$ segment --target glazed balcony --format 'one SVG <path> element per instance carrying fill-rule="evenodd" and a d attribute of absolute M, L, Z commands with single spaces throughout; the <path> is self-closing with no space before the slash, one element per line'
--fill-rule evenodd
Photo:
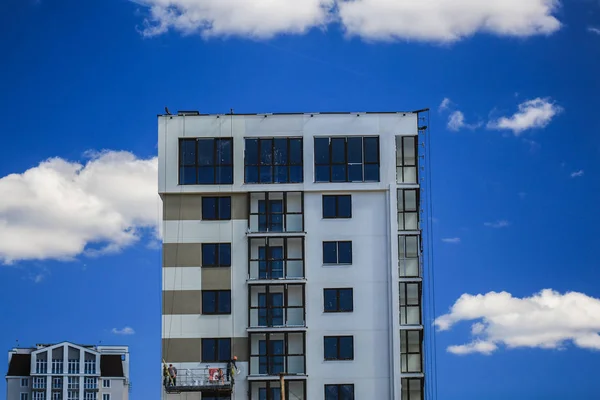
<path fill-rule="evenodd" d="M 302 192 L 255 192 L 248 195 L 249 214 L 248 227 L 248 233 L 296 233 L 303 232 L 304 228 L 304 218 L 303 213 L 304 201 Z"/>
<path fill-rule="evenodd" d="M 304 237 L 272 237 L 251 237 L 248 244 L 249 252 L 249 265 L 248 278 L 250 281 L 273 280 L 303 280 L 305 276 L 304 265 Z"/>
<path fill-rule="evenodd" d="M 249 329 L 279 328 L 305 328 L 305 288 L 304 284 L 294 284 L 254 285 L 249 285 Z"/>

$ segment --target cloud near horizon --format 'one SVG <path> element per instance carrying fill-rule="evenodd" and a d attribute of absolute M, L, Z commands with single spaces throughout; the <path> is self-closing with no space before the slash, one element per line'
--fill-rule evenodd
<path fill-rule="evenodd" d="M 23 260 L 71 260 L 82 254 L 91 256 L 119 251 L 137 242 L 145 229 L 149 230 L 156 238 L 160 237 L 158 223 L 162 211 L 157 190 L 157 158 L 141 159 L 126 151 L 106 151 L 86 154 L 87 162 L 83 164 L 58 158 L 50 158 L 20 174 L 13 174 L 0 178 L 0 263 L 9 264 Z"/>
<path fill-rule="evenodd" d="M 131 335 L 135 334 L 135 332 L 133 328 L 127 326 L 122 329 L 113 328 L 111 331 L 113 334 L 120 335 Z"/>
<path fill-rule="evenodd" d="M 477 295 L 463 294 L 450 309 L 448 313 L 437 318 L 434 323 L 440 331 L 448 331 L 456 324 L 463 321 L 477 321 L 471 327 L 472 342 L 460 345 L 452 345 L 447 348 L 448 352 L 461 355 L 475 353 L 489 355 L 498 350 L 501 344 L 510 349 L 522 348 L 563 349 L 568 342 L 582 349 L 600 350 L 600 300 L 577 292 L 560 293 L 551 289 L 545 289 L 529 297 L 517 298 L 506 292 L 492 292 Z"/>
<path fill-rule="evenodd" d="M 215 0 L 129 0 L 148 9 L 141 32 L 144 36 L 151 37 L 174 30 L 184 35 L 199 34 L 205 38 L 232 36 L 265 39 L 284 34 L 304 34 L 314 28 L 326 29 L 331 23 L 339 23 L 348 37 L 357 36 L 369 41 L 387 41 L 404 40 L 427 41 L 446 43 L 455 42 L 479 33 L 485 33 L 506 37 L 523 37 L 552 34 L 561 28 L 561 23 L 555 16 L 561 5 L 560 0 L 505 0 L 501 2 L 475 2 L 468 0 L 415 2 L 392 0 L 305 0 L 301 1 L 287 0 L 256 1 L 234 0 L 229 1 Z"/>

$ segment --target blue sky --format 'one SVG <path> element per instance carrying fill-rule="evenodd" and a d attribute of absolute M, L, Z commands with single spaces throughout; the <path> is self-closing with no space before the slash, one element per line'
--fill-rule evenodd
<path fill-rule="evenodd" d="M 600 164 L 600 123 L 597 118 L 600 60 L 600 3 L 594 1 L 507 0 L 498 5 L 438 0 L 416 6 L 373 0 L 345 3 L 332 0 L 275 1 L 266 10 L 246 1 L 231 9 L 226 3 L 207 0 L 175 0 L 171 9 L 160 8 L 161 1 L 93 0 L 10 0 L 0 16 L 0 113 L 4 143 L 0 148 L 0 311 L 3 318 L 0 347 L 66 340 L 85 343 L 126 344 L 132 346 L 132 400 L 159 398 L 154 364 L 160 360 L 160 254 L 154 229 L 159 217 L 156 199 L 156 115 L 165 109 L 198 109 L 204 112 L 369 111 L 431 109 L 436 307 L 439 316 L 437 340 L 438 399 L 595 399 L 600 388 L 596 373 L 600 342 L 600 274 L 596 253 L 600 236 Z"/>

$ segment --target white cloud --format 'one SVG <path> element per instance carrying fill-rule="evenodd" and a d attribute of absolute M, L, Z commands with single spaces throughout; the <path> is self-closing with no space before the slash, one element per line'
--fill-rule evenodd
<path fill-rule="evenodd" d="M 144 22 L 143 34 L 147 36 L 159 35 L 173 29 L 184 34 L 199 33 L 205 37 L 235 35 L 264 39 L 280 34 L 303 34 L 315 27 L 324 27 L 333 22 L 339 22 L 350 36 L 356 35 L 368 40 L 412 40 L 442 42 L 451 42 L 483 32 L 500 36 L 519 37 L 550 34 L 560 29 L 562 23 L 554 16 L 561 3 L 557 0 L 506 0 L 499 2 L 464 0 L 437 0 L 414 2 L 403 0 L 356 0 L 352 1 L 334 0 L 258 0 L 254 1 L 240 0 L 130 0 L 149 8 L 149 15 Z"/>
<path fill-rule="evenodd" d="M 465 126 L 465 124 L 464 119 L 465 121 L 464 114 L 460 111 L 455 111 L 449 116 L 447 125 L 448 129 L 452 130 L 453 131 L 457 131 L 461 129 L 461 128 Z"/>
<path fill-rule="evenodd" d="M 461 242 L 461 239 L 458 237 L 455 237 L 451 238 L 442 238 L 442 242 L 446 243 L 457 244 Z"/>
<path fill-rule="evenodd" d="M 519 136 L 524 131 L 535 128 L 543 128 L 547 126 L 555 116 L 563 111 L 562 107 L 555 104 L 548 98 L 538 98 L 532 100 L 528 100 L 518 105 L 518 112 L 509 117 L 502 117 L 494 121 L 490 121 L 487 125 L 488 129 L 507 130 L 511 130 L 515 136 Z"/>
<path fill-rule="evenodd" d="M 547 288 L 529 297 L 517 298 L 506 292 L 492 292 L 477 295 L 463 294 L 450 309 L 449 313 L 435 319 L 435 325 L 442 331 L 448 330 L 461 321 L 483 321 L 473 324 L 471 331 L 472 341 L 466 344 L 447 347 L 448 351 L 457 354 L 479 353 L 491 354 L 501 345 L 511 348 L 525 347 L 550 349 L 563 348 L 569 340 L 576 346 L 582 348 L 600 350 L 600 300 L 577 292 L 569 292 L 562 294 Z"/>
<path fill-rule="evenodd" d="M 571 178 L 580 177 L 584 175 L 584 170 L 577 170 L 579 171 L 575 171 L 570 174 Z"/>
<path fill-rule="evenodd" d="M 440 104 L 438 110 L 440 112 L 441 112 L 449 108 L 452 103 L 450 99 L 448 98 L 444 98 Z"/>
<path fill-rule="evenodd" d="M 600 29 L 596 27 L 588 27 L 587 30 L 592 33 L 599 35 L 600 35 Z"/>
<path fill-rule="evenodd" d="M 502 228 L 507 227 L 511 224 L 508 221 L 504 220 L 498 220 L 500 221 L 492 222 L 486 222 L 485 221 L 484 226 L 494 228 Z"/>
<path fill-rule="evenodd" d="M 114 334 L 121 335 L 131 335 L 135 334 L 135 332 L 133 328 L 127 326 L 122 329 L 113 328 L 111 332 Z"/>
<path fill-rule="evenodd" d="M 157 224 L 160 219 L 160 200 L 157 194 L 157 158 L 139 159 L 129 152 L 106 151 L 101 153 L 90 153 L 85 165 L 58 158 L 49 159 L 21 174 L 13 174 L 0 178 L 0 262 L 9 263 L 20 260 L 48 259 L 69 260 L 82 253 L 93 255 L 117 251 L 136 242 L 144 228 L 149 228 L 158 236 Z"/>

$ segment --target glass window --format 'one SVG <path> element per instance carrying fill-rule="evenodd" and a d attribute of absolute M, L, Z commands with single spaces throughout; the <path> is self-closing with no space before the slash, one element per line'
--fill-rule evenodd
<path fill-rule="evenodd" d="M 419 230 L 419 196 L 418 189 L 397 189 L 397 209 L 398 229 L 399 231 L 408 230 Z"/>
<path fill-rule="evenodd" d="M 400 282 L 400 325 L 421 325 L 421 282 Z"/>
<path fill-rule="evenodd" d="M 420 252 L 419 235 L 399 235 L 398 240 L 398 253 L 399 273 L 400 277 L 420 277 L 420 265 L 419 260 Z"/>
<path fill-rule="evenodd" d="M 339 241 L 337 242 L 323 242 L 323 264 L 352 264 L 352 241 Z"/>
<path fill-rule="evenodd" d="M 202 197 L 202 220 L 231 220 L 231 196 L 225 196 L 223 197 Z"/>
<path fill-rule="evenodd" d="M 323 218 L 351 218 L 352 214 L 351 195 L 323 195 L 322 199 L 323 203 Z"/>
<path fill-rule="evenodd" d="M 233 184 L 233 138 L 192 138 L 190 139 L 180 139 L 179 146 L 179 185 L 202 184 Z"/>
<path fill-rule="evenodd" d="M 303 161 L 302 138 L 247 138 L 245 142 L 245 183 L 299 183 L 303 182 Z"/>
<path fill-rule="evenodd" d="M 231 266 L 231 243 L 206 243 L 202 245 L 202 267 L 227 267 Z"/>
<path fill-rule="evenodd" d="M 418 183 L 418 170 L 417 162 L 418 148 L 417 150 L 418 140 L 417 136 L 396 136 L 396 157 L 397 183 L 410 183 L 414 184 Z"/>
<path fill-rule="evenodd" d="M 324 312 L 353 312 L 353 288 L 346 288 L 344 289 L 324 289 Z"/>
<path fill-rule="evenodd" d="M 20 382 L 21 387 L 26 387 L 30 386 L 28 384 L 29 380 L 26 378 L 22 378 Z"/>
<path fill-rule="evenodd" d="M 110 388 L 111 386 L 111 381 L 108 379 L 103 379 L 103 387 L 106 388 Z"/>
<path fill-rule="evenodd" d="M 324 336 L 324 356 L 325 360 L 353 360 L 354 357 L 353 352 L 353 336 Z"/>
<path fill-rule="evenodd" d="M 202 293 L 202 314 L 231 314 L 231 290 L 219 290 L 215 291 L 209 290 L 203 290 Z"/>
<path fill-rule="evenodd" d="M 423 378 L 402 378 L 401 383 L 402 393 L 401 400 L 424 400 L 423 392 L 423 388 L 424 384 Z"/>
<path fill-rule="evenodd" d="M 231 358 L 231 339 L 227 338 L 216 338 L 214 339 L 202 339 L 202 362 L 228 362 Z"/>
<path fill-rule="evenodd" d="M 110 400 L 110 394 L 105 393 L 104 395 L 103 393 L 103 400 Z"/>
<path fill-rule="evenodd" d="M 379 143 L 379 137 L 369 137 L 354 136 L 350 137 L 339 137 L 315 138 L 314 142 L 315 150 L 315 182 L 377 182 L 380 180 L 379 171 L 380 164 Z"/>
<path fill-rule="evenodd" d="M 402 330 L 400 333 L 401 341 L 400 345 L 401 349 L 401 372 L 406 373 L 417 373 L 422 372 L 422 346 L 423 330 Z"/>
<path fill-rule="evenodd" d="M 354 400 L 354 384 L 331 384 L 329 385 L 325 385 L 325 400 Z"/>
<path fill-rule="evenodd" d="M 20 400 L 28 400 L 28 393 L 20 393 Z"/>

